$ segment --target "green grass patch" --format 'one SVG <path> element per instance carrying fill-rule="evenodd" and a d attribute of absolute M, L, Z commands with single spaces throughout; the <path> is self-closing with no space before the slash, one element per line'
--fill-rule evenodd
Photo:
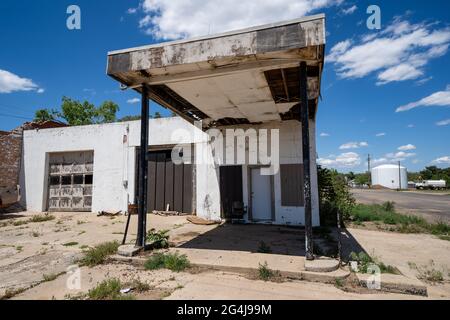
<path fill-rule="evenodd" d="M 375 265 L 379 267 L 381 272 L 381 273 L 388 274 L 394 274 L 398 275 L 401 274 L 399 270 L 395 267 L 390 265 L 387 265 L 381 261 L 377 258 L 373 258 L 364 252 L 360 252 L 359 254 L 354 252 L 352 252 L 349 257 L 351 261 L 355 261 L 358 262 L 358 268 L 360 273 L 368 273 L 369 269 L 371 265 Z"/>
<path fill-rule="evenodd" d="M 40 223 L 54 220 L 55 218 L 55 216 L 46 214 L 47 215 L 36 215 L 29 219 L 28 221 L 31 223 Z"/>
<path fill-rule="evenodd" d="M 156 253 L 149 258 L 144 265 L 145 269 L 150 270 L 164 269 L 168 269 L 175 272 L 180 272 L 190 267 L 190 263 L 186 255 L 181 255 L 177 253 L 170 253 L 166 254 L 160 253 Z"/>
<path fill-rule="evenodd" d="M 435 235 L 444 240 L 450 240 L 450 225 L 443 222 L 435 223 L 429 223 L 424 219 L 420 217 L 405 215 L 396 212 L 395 209 L 394 204 L 390 202 L 386 202 L 385 204 L 381 205 L 374 204 L 370 205 L 359 204 L 354 207 L 351 214 L 350 219 L 354 224 L 359 225 L 363 224 L 365 222 L 374 222 L 378 224 L 381 223 L 391 226 L 388 230 L 404 233 L 426 233 Z"/>
<path fill-rule="evenodd" d="M 125 295 L 120 292 L 122 288 L 122 283 L 117 279 L 110 279 L 102 282 L 88 292 L 88 298 L 91 300 L 135 300 L 135 297 L 132 295 Z"/>
<path fill-rule="evenodd" d="M 116 254 L 120 244 L 116 241 L 112 242 L 109 242 L 101 244 L 89 249 L 85 254 L 85 256 L 81 259 L 80 264 L 91 267 L 101 264 L 111 255 Z"/>

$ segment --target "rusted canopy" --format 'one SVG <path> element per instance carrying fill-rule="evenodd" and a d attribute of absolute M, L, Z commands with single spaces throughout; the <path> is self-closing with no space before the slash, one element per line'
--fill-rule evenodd
<path fill-rule="evenodd" d="M 325 31 L 325 15 L 314 16 L 227 33 L 192 39 L 164 43 L 110 52 L 108 56 L 108 75 L 112 77 L 124 85 L 140 91 L 139 85 L 144 84 L 149 86 L 152 99 L 190 121 L 202 120 L 205 126 L 247 123 L 261 123 L 271 121 L 297 119 L 300 99 L 299 78 L 299 62 L 307 61 L 308 93 L 309 105 L 314 116 L 320 94 L 321 77 L 324 61 Z"/>

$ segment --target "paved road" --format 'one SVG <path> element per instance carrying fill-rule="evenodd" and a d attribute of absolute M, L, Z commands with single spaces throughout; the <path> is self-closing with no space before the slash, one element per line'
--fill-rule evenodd
<path fill-rule="evenodd" d="M 367 190 L 353 189 L 352 191 L 358 203 L 369 204 L 375 203 L 380 204 L 389 201 L 394 201 L 396 204 L 396 208 L 399 212 L 417 215 L 421 216 L 431 222 L 444 221 L 450 224 L 450 196 L 446 195 L 416 192 L 401 192 L 386 190 Z"/>

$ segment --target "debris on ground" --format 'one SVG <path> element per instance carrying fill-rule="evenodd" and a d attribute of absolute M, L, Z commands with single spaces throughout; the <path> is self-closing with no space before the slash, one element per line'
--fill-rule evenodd
<path fill-rule="evenodd" d="M 183 213 L 175 211 L 160 211 L 154 210 L 152 213 L 152 214 L 162 216 L 187 216 L 191 214 L 185 213 Z"/>
<path fill-rule="evenodd" d="M 98 213 L 97 216 L 98 217 L 104 216 L 109 217 L 117 216 L 123 213 L 121 212 L 123 211 L 119 211 L 115 213 L 114 213 L 103 211 L 102 211 Z"/>
<path fill-rule="evenodd" d="M 217 221 L 212 221 L 203 219 L 196 216 L 189 216 L 188 218 L 187 216 L 187 221 L 191 222 L 192 224 L 201 225 L 214 225 L 222 223 Z"/>

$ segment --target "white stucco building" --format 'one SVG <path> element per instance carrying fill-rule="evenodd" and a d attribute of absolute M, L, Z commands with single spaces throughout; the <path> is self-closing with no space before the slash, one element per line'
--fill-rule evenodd
<path fill-rule="evenodd" d="M 245 210 L 243 219 L 248 222 L 256 222 L 293 225 L 304 225 L 304 208 L 302 203 L 301 166 L 302 157 L 301 138 L 301 125 L 298 121 L 272 122 L 255 126 L 248 126 L 233 139 L 236 146 L 232 149 L 244 149 L 249 159 L 249 140 L 244 147 L 239 137 L 249 129 L 255 129 L 258 134 L 260 129 L 279 129 L 279 170 L 273 175 L 264 176 L 259 172 L 262 166 L 251 164 L 228 165 L 224 163 L 185 160 L 186 164 L 174 165 L 170 158 L 175 145 L 191 146 L 196 158 L 213 159 L 213 152 L 209 135 L 181 118 L 169 118 L 149 120 L 149 149 L 151 153 L 149 160 L 149 211 L 166 209 L 196 214 L 200 217 L 211 220 L 231 219 L 234 204 L 242 203 Z M 23 156 L 21 172 L 21 204 L 29 210 L 37 212 L 58 211 L 126 212 L 129 204 L 136 204 L 138 167 L 137 160 L 140 143 L 140 121 L 38 130 L 28 130 L 24 132 Z M 311 164 L 312 178 L 312 199 L 313 225 L 319 225 L 316 164 L 314 160 Z M 314 121 L 311 121 L 311 154 L 315 154 L 315 134 Z M 225 137 L 224 148 L 234 143 Z M 220 132 L 233 128 L 227 127 Z"/>

